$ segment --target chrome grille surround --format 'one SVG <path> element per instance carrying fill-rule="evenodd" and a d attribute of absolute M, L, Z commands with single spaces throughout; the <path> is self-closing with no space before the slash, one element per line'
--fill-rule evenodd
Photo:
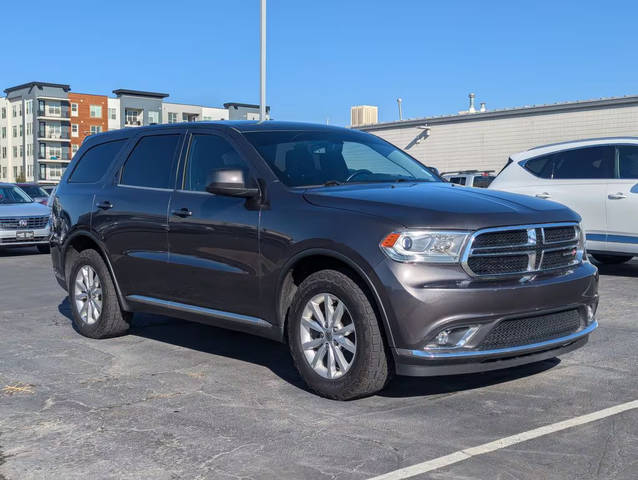
<path fill-rule="evenodd" d="M 549 271 L 568 268 L 581 263 L 584 256 L 584 244 L 579 224 L 575 222 L 536 224 L 481 229 L 473 233 L 466 243 L 461 259 L 462 268 L 472 277 L 487 278 L 501 278 L 507 276 L 522 276 Z M 525 236 L 522 232 L 526 234 L 527 242 L 520 241 L 510 244 L 504 244 L 498 241 L 498 233 L 503 233 L 502 238 L 518 237 L 521 241 Z M 573 232 L 570 236 L 570 228 Z"/>

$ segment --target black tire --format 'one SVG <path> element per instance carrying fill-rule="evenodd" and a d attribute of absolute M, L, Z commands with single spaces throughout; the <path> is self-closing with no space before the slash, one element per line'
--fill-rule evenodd
<path fill-rule="evenodd" d="M 613 255 L 597 254 L 592 254 L 592 256 L 598 263 L 611 265 L 624 263 L 630 261 L 634 256 Z"/>
<path fill-rule="evenodd" d="M 50 252 L 50 246 L 48 245 L 38 245 L 36 246 L 39 253 L 44 254 L 49 254 Z"/>
<path fill-rule="evenodd" d="M 300 285 L 291 305 L 288 320 L 288 335 L 289 347 L 296 367 L 302 377 L 311 390 L 324 397 L 337 400 L 348 400 L 374 394 L 383 388 L 390 379 L 389 363 L 378 319 L 368 298 L 358 285 L 347 275 L 335 270 L 323 270 L 310 275 Z M 323 377 L 312 368 L 303 351 L 300 333 L 302 314 L 307 303 L 314 297 L 324 292 L 335 296 L 345 305 L 356 330 L 356 353 L 352 358 L 350 367 L 340 378 L 332 379 Z"/>
<path fill-rule="evenodd" d="M 129 330 L 132 314 L 121 309 L 110 273 L 103 259 L 95 250 L 88 249 L 81 252 L 74 260 L 71 267 L 68 289 L 74 327 L 83 335 L 90 338 L 99 339 L 123 335 Z M 96 272 L 100 282 L 102 293 L 101 297 L 102 309 L 98 318 L 93 324 L 89 324 L 82 319 L 76 303 L 74 283 L 79 271 L 84 266 L 89 266 Z"/>

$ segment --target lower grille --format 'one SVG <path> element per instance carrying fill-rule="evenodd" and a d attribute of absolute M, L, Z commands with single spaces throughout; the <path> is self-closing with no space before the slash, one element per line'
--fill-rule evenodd
<path fill-rule="evenodd" d="M 526 318 L 505 320 L 494 327 L 479 346 L 478 350 L 489 350 L 519 346 L 546 341 L 562 337 L 577 332 L 582 326 L 582 318 L 579 310 L 574 309 Z"/>
<path fill-rule="evenodd" d="M 36 216 L 32 217 L 0 217 L 0 230 L 40 229 L 45 228 L 48 222 L 49 218 L 48 216 Z"/>
<path fill-rule="evenodd" d="M 43 242 L 48 241 L 48 237 L 44 236 L 38 236 L 40 237 L 27 238 L 23 239 L 11 238 L 3 238 L 5 239 L 0 238 L 0 245 L 7 244 L 29 243 L 36 242 Z"/>

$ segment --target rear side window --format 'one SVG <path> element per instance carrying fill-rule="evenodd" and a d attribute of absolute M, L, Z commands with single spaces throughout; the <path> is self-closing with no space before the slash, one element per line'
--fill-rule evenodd
<path fill-rule="evenodd" d="M 494 179 L 496 177 L 489 175 L 491 176 L 478 176 L 474 177 L 473 182 L 473 186 L 479 188 L 487 188 Z"/>
<path fill-rule="evenodd" d="M 531 159 L 524 164 L 524 168 L 540 178 L 555 179 L 609 179 L 614 177 L 614 146 L 597 146 L 592 147 L 568 150 Z"/>
<path fill-rule="evenodd" d="M 123 167 L 120 180 L 120 184 L 124 185 L 154 188 L 172 188 L 171 181 L 173 162 L 179 144 L 180 134 L 169 134 L 167 135 L 156 135 L 143 137 L 134 148 Z"/>
<path fill-rule="evenodd" d="M 547 155 L 528 160 L 524 165 L 527 170 L 538 177 L 547 179 L 552 178 L 553 168 L 553 155 Z"/>
<path fill-rule="evenodd" d="M 115 157 L 119 152 L 126 141 L 125 139 L 115 141 L 101 144 L 89 148 L 79 160 L 69 179 L 69 183 L 94 183 L 101 179 Z"/>
<path fill-rule="evenodd" d="M 614 147 L 610 146 L 599 146 L 566 151 L 554 154 L 554 179 L 608 179 L 613 178 L 614 174 L 613 162 L 614 154 Z"/>
<path fill-rule="evenodd" d="M 460 185 L 465 185 L 466 183 L 466 178 L 464 177 L 451 177 L 449 181 L 452 183 Z"/>
<path fill-rule="evenodd" d="M 618 166 L 619 178 L 624 179 L 638 179 L 638 147 L 634 146 L 620 146 L 618 149 Z"/>

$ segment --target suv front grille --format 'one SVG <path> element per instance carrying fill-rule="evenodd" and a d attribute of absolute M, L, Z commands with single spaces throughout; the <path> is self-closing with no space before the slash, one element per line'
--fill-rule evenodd
<path fill-rule="evenodd" d="M 0 217 L 0 230 L 28 230 L 41 229 L 45 228 L 48 222 L 49 218 L 48 216 L 32 216 L 30 217 Z"/>
<path fill-rule="evenodd" d="M 474 276 L 485 276 L 520 275 L 568 267 L 577 264 L 582 260 L 583 252 L 580 245 L 580 232 L 577 224 L 547 224 L 489 229 L 476 232 L 472 237 L 466 249 L 463 259 L 463 264 L 468 273 Z"/>
<path fill-rule="evenodd" d="M 583 325 L 581 314 L 577 308 L 543 315 L 517 319 L 504 320 L 492 329 L 478 347 L 479 350 L 489 350 L 513 347 L 532 344 L 567 336 L 580 330 Z"/>

